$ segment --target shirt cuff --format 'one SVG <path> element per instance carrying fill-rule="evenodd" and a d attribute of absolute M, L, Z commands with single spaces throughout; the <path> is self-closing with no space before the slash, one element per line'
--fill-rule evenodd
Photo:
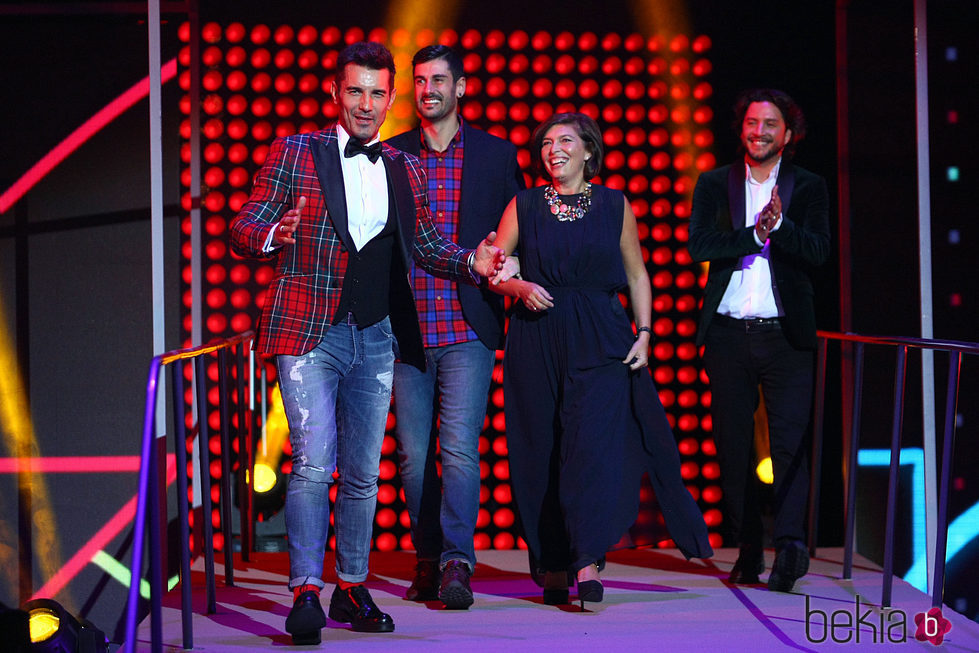
<path fill-rule="evenodd" d="M 269 253 L 281 246 L 273 242 L 275 230 L 279 228 L 279 222 L 277 222 L 269 233 L 263 246 L 262 251 L 264 253 Z"/>
<path fill-rule="evenodd" d="M 467 265 L 471 276 L 475 284 L 479 285 L 483 277 L 476 271 L 474 267 L 475 261 L 475 250 L 471 250 L 467 258 Z"/>

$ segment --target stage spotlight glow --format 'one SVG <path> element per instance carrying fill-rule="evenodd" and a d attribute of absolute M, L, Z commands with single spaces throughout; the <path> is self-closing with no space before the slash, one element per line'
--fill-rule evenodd
<path fill-rule="evenodd" d="M 774 479 L 773 472 L 772 461 L 770 457 L 766 457 L 759 462 L 756 468 L 756 474 L 761 481 L 767 484 L 772 484 Z"/>
<path fill-rule="evenodd" d="M 103 632 L 87 621 L 80 621 L 71 615 L 63 606 L 51 599 L 35 599 L 28 602 L 23 606 L 29 617 L 29 627 L 31 650 L 41 653 L 100 653 L 108 651 L 108 643 Z"/>
<path fill-rule="evenodd" d="M 266 463 L 256 463 L 254 470 L 254 488 L 257 493 L 264 493 L 273 489 L 277 481 L 277 476 L 273 468 Z"/>

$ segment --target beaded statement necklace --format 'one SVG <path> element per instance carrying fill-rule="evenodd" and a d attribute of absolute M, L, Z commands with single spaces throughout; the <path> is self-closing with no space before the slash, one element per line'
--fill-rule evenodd
<path fill-rule="evenodd" d="M 589 181 L 583 191 L 579 196 L 576 206 L 572 207 L 562 202 L 553 184 L 547 186 L 544 192 L 544 196 L 552 214 L 560 221 L 574 221 L 582 218 L 590 208 L 592 192 L 592 185 Z"/>

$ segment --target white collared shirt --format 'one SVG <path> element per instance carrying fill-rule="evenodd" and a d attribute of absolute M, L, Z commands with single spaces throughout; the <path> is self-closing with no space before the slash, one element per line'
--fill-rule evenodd
<path fill-rule="evenodd" d="M 742 258 L 740 268 L 734 271 L 716 312 L 738 319 L 779 317 L 780 312 L 777 302 L 771 274 L 770 255 L 771 243 L 769 239 L 764 245 L 760 254 L 747 255 Z M 776 184 L 781 162 L 780 158 L 765 180 L 758 182 L 753 179 L 749 166 L 745 162 L 745 227 L 754 227 L 758 215 L 771 199 L 772 190 Z"/>
<path fill-rule="evenodd" d="M 387 182 L 385 168 L 381 157 L 373 165 L 368 157 L 360 155 L 348 158 L 344 156 L 344 150 L 351 136 L 337 122 L 337 130 L 340 162 L 348 216 L 348 231 L 358 251 L 382 230 L 386 223 L 389 209 Z M 270 252 L 282 246 L 274 242 L 274 235 L 279 226 L 278 221 L 267 237 L 262 252 Z M 375 137 L 368 145 L 379 141 L 379 136 Z"/>
<path fill-rule="evenodd" d="M 381 158 L 372 164 L 367 156 L 357 155 L 349 158 L 344 156 L 344 150 L 351 136 L 337 122 L 338 145 L 346 199 L 348 231 L 358 251 L 383 230 L 388 218 L 389 202 L 387 180 L 384 164 Z M 380 138 L 376 137 L 365 146 L 378 141 Z"/>

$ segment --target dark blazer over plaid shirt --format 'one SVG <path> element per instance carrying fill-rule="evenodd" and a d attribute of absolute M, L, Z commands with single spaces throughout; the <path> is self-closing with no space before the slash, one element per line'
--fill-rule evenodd
<path fill-rule="evenodd" d="M 243 256 L 276 260 L 275 275 L 268 288 L 259 323 L 256 349 L 263 354 L 304 355 L 321 341 L 334 318 L 339 303 L 349 252 L 356 249 L 347 229 L 347 213 L 336 125 L 320 131 L 274 139 L 264 164 L 256 176 L 250 197 L 231 224 L 231 245 L 234 252 Z M 442 237 L 435 226 L 428 208 L 425 173 L 417 159 L 385 144 L 381 152 L 389 187 L 390 209 L 396 219 L 397 233 L 390 288 L 390 317 L 401 360 L 424 369 L 424 350 L 407 270 L 409 256 L 434 275 L 476 284 L 467 262 L 469 251 Z M 294 207 L 302 195 L 308 199 L 295 234 L 296 242 L 266 253 L 262 251 L 272 229 L 288 209 Z"/>
<path fill-rule="evenodd" d="M 458 207 L 459 221 L 456 242 L 465 247 L 475 247 L 491 231 L 495 230 L 509 202 L 525 185 L 523 174 L 518 164 L 516 147 L 509 142 L 464 123 L 464 150 L 460 199 Z M 492 349 L 502 349 L 504 344 L 504 298 L 490 290 L 484 285 L 480 287 L 462 284 L 458 288 L 459 299 L 465 320 L 486 346 Z M 420 155 L 422 136 L 418 127 L 389 139 L 387 143 L 414 156 Z"/>

